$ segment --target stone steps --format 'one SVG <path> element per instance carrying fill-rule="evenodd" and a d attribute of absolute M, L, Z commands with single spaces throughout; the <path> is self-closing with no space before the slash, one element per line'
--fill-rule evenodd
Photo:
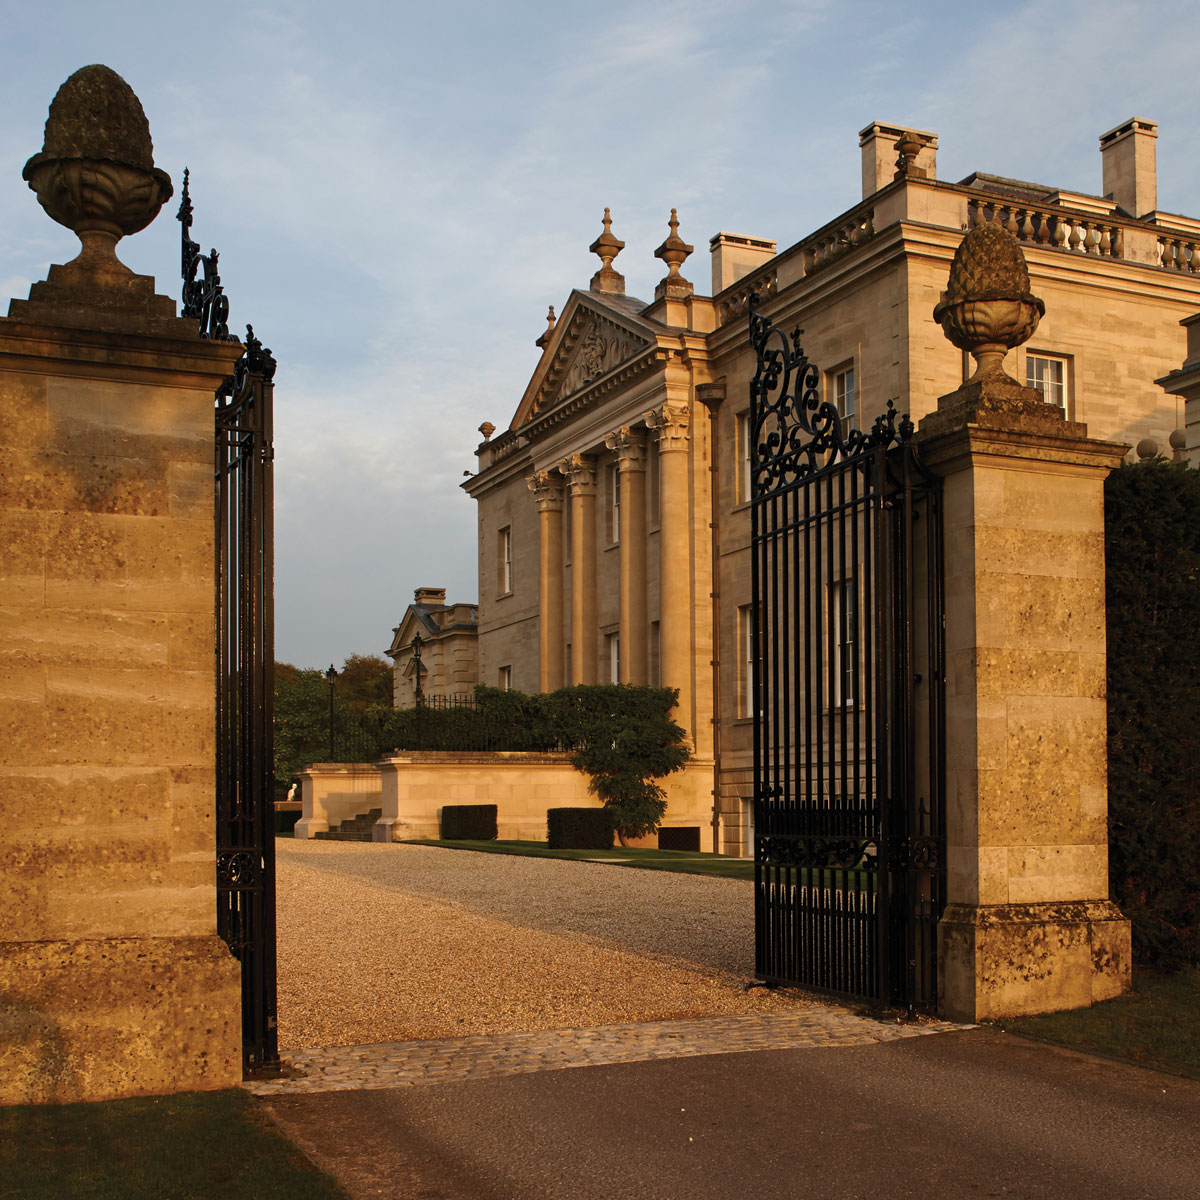
<path fill-rule="evenodd" d="M 358 814 L 352 818 L 332 827 L 328 831 L 315 833 L 315 839 L 346 841 L 364 841 L 368 842 L 373 840 L 372 827 L 382 814 L 382 808 L 375 808 L 366 813 Z"/>

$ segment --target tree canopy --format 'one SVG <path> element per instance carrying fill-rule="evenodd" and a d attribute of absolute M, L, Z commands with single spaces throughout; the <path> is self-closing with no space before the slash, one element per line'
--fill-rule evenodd
<path fill-rule="evenodd" d="M 296 667 L 292 664 L 276 662 L 275 667 L 275 743 L 274 766 L 277 786 L 285 787 L 304 763 L 327 760 L 330 752 L 330 685 L 323 670 Z M 333 708 L 335 731 L 335 754 L 340 752 L 337 742 L 343 741 L 346 730 L 355 727 L 354 718 L 372 712 L 390 711 L 392 702 L 392 667 L 381 656 L 349 655 L 333 682 Z"/>

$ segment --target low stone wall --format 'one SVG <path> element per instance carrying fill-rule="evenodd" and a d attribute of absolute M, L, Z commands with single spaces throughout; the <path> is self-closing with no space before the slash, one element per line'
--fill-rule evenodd
<path fill-rule="evenodd" d="M 313 764 L 300 771 L 303 814 L 293 836 L 308 839 L 357 814 L 381 807 L 383 816 L 374 825 L 374 840 L 383 841 L 439 837 L 440 808 L 448 804 L 496 804 L 499 839 L 545 840 L 547 809 L 558 807 L 600 807 L 598 799 L 588 790 L 588 778 L 571 767 L 568 754 L 532 753 L 403 752 L 371 764 Z M 664 826 L 700 826 L 702 846 L 710 845 L 712 763 L 696 762 L 662 782 L 669 796 Z"/>
<path fill-rule="evenodd" d="M 301 801 L 302 815 L 294 827 L 293 837 L 310 839 L 359 814 L 381 807 L 381 772 L 376 764 L 349 764 L 319 763 L 307 765 L 298 772 L 301 782 Z"/>
<path fill-rule="evenodd" d="M 381 760 L 383 815 L 374 828 L 375 840 L 390 841 L 416 837 L 438 838 L 440 809 L 446 804 L 495 804 L 497 808 L 497 836 L 502 839 L 543 840 L 546 836 L 546 811 L 553 807 L 599 807 L 597 799 L 588 791 L 587 777 L 573 769 L 566 754 L 501 752 L 485 753 L 451 752 L 407 752 Z"/>

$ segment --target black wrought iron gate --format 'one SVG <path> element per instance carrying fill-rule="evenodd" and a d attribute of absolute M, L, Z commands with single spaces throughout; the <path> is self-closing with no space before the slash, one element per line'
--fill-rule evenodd
<path fill-rule="evenodd" d="M 272 400 L 276 362 L 247 326 L 244 352 L 215 397 L 216 748 L 217 929 L 242 967 L 243 1066 L 247 1072 L 277 1064 L 273 739 L 274 671 Z M 228 339 L 228 303 L 221 289 L 215 249 L 205 256 L 189 236 L 192 212 L 186 170 L 179 218 L 182 224 L 183 316 L 198 318 L 203 338 Z"/>
<path fill-rule="evenodd" d="M 930 1008 L 936 1004 L 936 926 L 944 906 L 944 661 L 940 486 L 920 465 L 911 421 L 890 405 L 869 431 L 854 429 L 832 401 L 820 401 L 820 371 L 804 355 L 797 330 L 789 339 L 751 304 L 750 324 L 758 364 L 751 391 L 753 657 L 756 902 L 756 971 L 760 978 L 893 1005 Z"/>

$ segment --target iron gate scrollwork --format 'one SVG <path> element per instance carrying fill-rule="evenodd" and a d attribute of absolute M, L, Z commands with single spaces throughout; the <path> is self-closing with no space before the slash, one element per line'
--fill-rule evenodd
<path fill-rule="evenodd" d="M 789 338 L 758 311 L 752 297 L 749 329 L 757 360 L 750 407 L 756 904 L 756 973 L 760 978 L 893 1005 L 933 1007 L 937 1001 L 936 928 L 944 906 L 944 652 L 940 482 L 921 468 L 912 422 L 891 404 L 868 430 L 856 429 L 831 400 L 820 400 L 820 371 L 803 353 L 798 330 Z"/>
<path fill-rule="evenodd" d="M 273 504 L 272 402 L 276 361 L 247 325 L 244 353 L 215 395 L 216 763 L 217 930 L 241 965 L 243 1067 L 248 1072 L 278 1064 L 276 987 L 273 732 L 274 701 Z M 189 236 L 192 211 L 186 170 L 179 217 L 182 226 L 183 316 L 200 320 L 200 337 L 226 340 L 228 307 L 216 269 L 217 251 L 204 256 Z M 195 278 L 203 264 L 203 279 Z"/>

